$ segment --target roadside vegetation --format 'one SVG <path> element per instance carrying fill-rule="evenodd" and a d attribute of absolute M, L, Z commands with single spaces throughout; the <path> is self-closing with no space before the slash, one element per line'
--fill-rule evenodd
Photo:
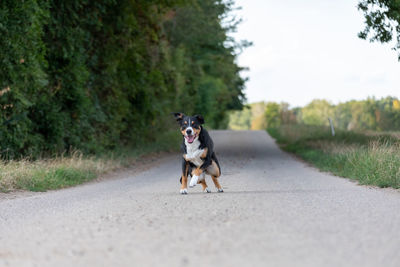
<path fill-rule="evenodd" d="M 18 190 L 44 191 L 68 187 L 80 184 L 94 179 L 105 174 L 122 168 L 129 167 L 133 165 L 144 156 L 151 155 L 156 156 L 157 152 L 164 151 L 170 152 L 179 150 L 179 143 L 181 139 L 180 133 L 176 131 L 171 131 L 161 135 L 155 142 L 132 148 L 119 149 L 112 152 L 96 155 L 86 155 L 79 151 L 71 151 L 67 153 L 41 159 L 32 160 L 28 158 L 16 160 L 0 161 L 0 192 L 8 192 Z"/>
<path fill-rule="evenodd" d="M 226 128 L 228 121 L 227 110 L 240 110 L 245 99 L 243 91 L 246 79 L 241 76 L 242 67 L 236 64 L 237 53 L 250 44 L 245 41 L 236 42 L 229 35 L 239 22 L 229 13 L 235 8 L 233 1 L 197 0 L 188 1 L 176 0 L 130 0 L 68 1 L 4 0 L 0 5 L 0 191 L 7 191 L 17 189 L 44 190 L 70 186 L 92 179 L 100 174 L 125 165 L 144 153 L 180 148 L 176 141 L 178 133 L 171 112 L 184 112 L 188 114 L 203 114 L 209 128 Z M 171 130 L 176 134 L 171 137 Z"/>
<path fill-rule="evenodd" d="M 380 99 L 372 98 L 360 101 L 350 101 L 334 105 L 325 100 L 315 100 L 304 107 L 291 108 L 285 103 L 263 102 L 251 104 L 248 109 L 231 113 L 230 128 L 235 129 L 251 129 L 256 130 L 267 129 L 270 135 L 275 138 L 282 149 L 295 154 L 324 171 L 328 171 L 336 175 L 353 179 L 363 184 L 387 187 L 400 188 L 400 101 L 392 96 Z M 335 129 L 335 137 L 332 134 L 328 118 L 332 119 Z"/>
<path fill-rule="evenodd" d="M 210 128 L 227 128 L 227 110 L 242 109 L 245 79 L 240 74 L 242 68 L 236 64 L 237 53 L 247 46 L 247 42 L 236 42 L 228 34 L 235 29 L 238 22 L 230 13 L 235 7 L 232 1 L 199 0 L 187 1 L 178 0 L 164 1 L 132 0 L 66 1 L 38 1 L 34 0 L 18 1 L 7 0 L 0 3 L 0 50 L 0 158 L 10 160 L 27 157 L 34 158 L 78 150 L 86 154 L 97 154 L 157 141 L 159 132 L 175 129 L 170 112 L 201 113 Z"/>
<path fill-rule="evenodd" d="M 329 127 L 323 126 L 297 125 L 294 124 L 290 125 L 282 125 L 277 128 L 269 128 L 268 131 L 271 136 L 275 138 L 283 150 L 296 154 L 303 159 L 313 164 L 321 170 L 330 172 L 336 175 L 356 180 L 361 184 L 368 185 L 373 185 L 381 187 L 387 187 L 400 188 L 400 140 L 390 134 L 371 134 L 359 133 L 351 131 L 337 131 L 335 136 L 331 136 L 331 131 Z"/>

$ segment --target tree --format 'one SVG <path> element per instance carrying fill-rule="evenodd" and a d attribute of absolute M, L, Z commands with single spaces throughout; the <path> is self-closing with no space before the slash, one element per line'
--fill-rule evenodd
<path fill-rule="evenodd" d="M 359 33 L 359 37 L 363 39 L 368 39 L 372 42 L 377 41 L 383 43 L 387 43 L 396 38 L 396 43 L 393 49 L 396 50 L 400 49 L 400 1 L 396 0 L 362 0 L 358 5 L 358 9 L 364 13 L 365 21 L 365 29 Z M 400 51 L 398 54 L 398 58 L 400 61 Z"/>
<path fill-rule="evenodd" d="M 187 80 L 180 84 L 176 98 L 179 103 L 194 103 L 184 106 L 186 113 L 201 113 L 205 116 L 207 124 L 213 128 L 227 128 L 228 121 L 223 118 L 227 117 L 227 110 L 241 110 L 245 101 L 244 86 L 246 79 L 241 78 L 240 73 L 243 69 L 236 64 L 235 60 L 237 48 L 248 43 L 235 43 L 228 36 L 228 32 L 236 30 L 237 20 L 224 21 L 233 7 L 233 1 L 211 0 L 191 0 L 195 4 L 178 7 L 172 17 L 164 23 L 166 34 L 170 42 L 177 52 L 186 56 L 185 66 L 182 71 Z"/>
<path fill-rule="evenodd" d="M 263 102 L 257 102 L 259 103 L 255 103 L 251 104 L 252 117 L 250 130 L 265 130 L 267 126 L 266 123 L 265 112 L 266 108 L 266 104 Z"/>
<path fill-rule="evenodd" d="M 280 106 L 278 103 L 272 102 L 270 102 L 266 104 L 265 115 L 267 126 L 268 128 L 272 128 L 277 127 L 281 125 L 280 110 Z"/>
<path fill-rule="evenodd" d="M 252 112 L 250 107 L 249 106 L 245 106 L 242 111 L 235 111 L 231 112 L 229 122 L 229 129 L 236 130 L 249 130 L 251 126 Z"/>
<path fill-rule="evenodd" d="M 78 149 L 86 153 L 94 153 L 152 142 L 161 137 L 153 133 L 168 131 L 176 126 L 168 119 L 170 111 L 182 111 L 190 114 L 203 113 L 208 127 L 223 128 L 227 125 L 228 110 L 240 110 L 245 99 L 243 91 L 246 79 L 240 76 L 241 69 L 236 62 L 236 52 L 242 44 L 233 42 L 228 33 L 235 28 L 237 20 L 226 20 L 234 6 L 232 0 L 99 0 L 95 1 L 83 0 L 64 1 L 60 0 L 39 1 L 35 0 L 1 0 L 0 9 L 0 115 L 0 157 L 13 158 L 27 156 L 32 157 Z"/>
<path fill-rule="evenodd" d="M 333 106 L 328 102 L 329 101 L 316 99 L 302 109 L 302 119 L 305 124 L 314 125 L 329 125 L 328 118 L 332 116 L 333 114 Z"/>

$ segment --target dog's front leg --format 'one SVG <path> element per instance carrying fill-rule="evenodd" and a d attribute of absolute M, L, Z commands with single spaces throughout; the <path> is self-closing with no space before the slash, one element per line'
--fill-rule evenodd
<path fill-rule="evenodd" d="M 196 186 L 197 183 L 202 180 L 205 180 L 204 163 L 199 166 L 192 172 L 192 178 L 189 186 L 192 187 Z M 208 151 L 208 148 L 204 148 L 203 150 L 198 151 L 196 156 L 200 156 L 201 159 L 205 159 L 207 155 Z"/>
<path fill-rule="evenodd" d="M 188 192 L 187 187 L 187 183 L 189 168 L 189 163 L 185 160 L 183 160 L 182 163 L 182 173 L 181 186 L 180 193 L 183 194 L 187 194 Z"/>
<path fill-rule="evenodd" d="M 193 187 L 196 186 L 199 181 L 199 180 L 203 180 L 205 178 L 205 174 L 201 168 L 199 167 L 193 171 L 191 180 L 190 181 L 189 187 Z"/>
<path fill-rule="evenodd" d="M 183 159 L 184 157 L 185 161 L 190 161 L 194 158 L 188 156 L 188 154 L 183 154 Z"/>

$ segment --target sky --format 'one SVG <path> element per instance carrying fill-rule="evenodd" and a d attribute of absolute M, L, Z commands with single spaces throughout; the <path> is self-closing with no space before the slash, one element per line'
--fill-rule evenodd
<path fill-rule="evenodd" d="M 245 92 L 247 96 L 248 103 L 263 101 L 287 102 L 293 107 L 306 105 L 314 99 L 327 99 L 334 104 L 354 99 L 358 100 L 373 97 L 379 98 L 389 96 L 400 97 L 400 64 L 397 60 L 397 53 L 391 49 L 393 44 L 370 43 L 357 37 L 358 32 L 364 29 L 364 19 L 362 13 L 356 9 L 358 0 L 235 0 L 236 6 L 243 7 L 233 14 L 243 19 L 236 33 L 230 34 L 237 40 L 247 40 L 253 42 L 253 46 L 245 49 L 238 57 L 238 65 L 250 68 L 241 74 L 249 78 Z"/>

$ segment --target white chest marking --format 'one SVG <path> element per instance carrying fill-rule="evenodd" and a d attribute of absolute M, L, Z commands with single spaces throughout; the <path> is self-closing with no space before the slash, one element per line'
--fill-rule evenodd
<path fill-rule="evenodd" d="M 200 142 L 197 137 L 197 139 L 194 142 L 190 144 L 185 140 L 186 147 L 187 153 L 186 155 L 187 159 L 197 166 L 199 167 L 200 166 L 203 164 L 203 160 L 199 157 L 203 154 L 204 150 L 205 149 L 199 149 L 200 143 Z"/>

